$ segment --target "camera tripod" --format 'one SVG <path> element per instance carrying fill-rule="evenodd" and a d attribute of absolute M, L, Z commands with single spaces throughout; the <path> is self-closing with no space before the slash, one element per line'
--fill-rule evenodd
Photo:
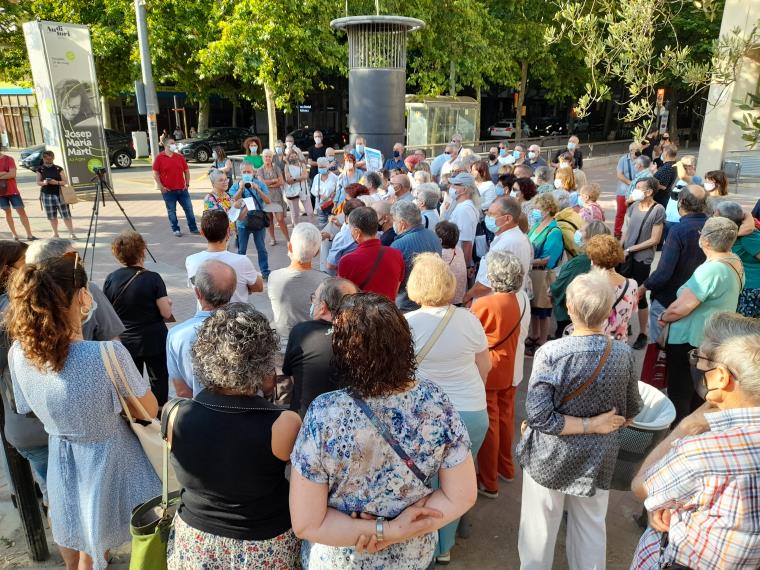
<path fill-rule="evenodd" d="M 114 193 L 108 182 L 105 178 L 106 168 L 100 167 L 94 168 L 95 176 L 90 181 L 96 183 L 95 196 L 86 240 L 82 257 L 82 264 L 86 264 L 88 248 L 92 249 L 92 256 L 90 262 L 90 279 L 92 279 L 94 267 L 95 253 L 95 244 L 97 236 L 97 229 L 99 218 L 100 202 L 105 206 L 105 192 L 107 190 L 111 198 L 117 205 L 132 230 L 137 231 L 134 225 Z M 146 245 L 146 250 L 153 262 L 156 263 L 156 259 Z M 92 239 L 90 244 L 91 235 Z"/>

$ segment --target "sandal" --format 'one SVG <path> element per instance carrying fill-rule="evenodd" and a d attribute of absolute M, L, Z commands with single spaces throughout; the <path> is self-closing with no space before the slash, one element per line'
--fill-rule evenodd
<path fill-rule="evenodd" d="M 526 348 L 535 346 L 538 340 L 538 338 L 531 337 L 527 337 L 524 344 Z"/>

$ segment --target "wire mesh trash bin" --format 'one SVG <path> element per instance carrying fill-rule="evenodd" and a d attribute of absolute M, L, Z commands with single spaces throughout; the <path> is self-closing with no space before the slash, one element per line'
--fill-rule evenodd
<path fill-rule="evenodd" d="M 619 451 L 611 485 L 611 489 L 625 491 L 629 490 L 633 478 L 638 471 L 644 459 L 648 454 L 667 434 L 676 414 L 674 406 L 664 393 L 657 389 L 642 382 L 638 382 L 639 392 L 643 401 L 643 407 L 641 411 L 634 419 L 632 424 L 618 432 L 619 440 Z"/>

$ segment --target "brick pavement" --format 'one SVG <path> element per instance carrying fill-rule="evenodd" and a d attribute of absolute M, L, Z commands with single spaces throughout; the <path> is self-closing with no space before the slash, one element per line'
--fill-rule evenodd
<path fill-rule="evenodd" d="M 168 292 L 174 302 L 174 314 L 180 322 L 195 312 L 195 297 L 187 285 L 184 262 L 186 256 L 205 249 L 205 241 L 199 236 L 189 235 L 181 208 L 178 213 L 184 236 L 178 239 L 171 234 L 162 197 L 154 188 L 149 166 L 137 160 L 133 167 L 125 171 L 114 171 L 114 189 L 119 200 L 136 227 L 144 236 L 157 261 L 145 266 L 160 273 L 166 282 Z M 472 525 L 471 538 L 459 540 L 452 553 L 451 569 L 469 568 L 509 570 L 519 568 L 516 546 L 520 507 L 520 474 L 513 483 L 500 483 L 501 496 L 497 500 L 480 499 L 469 517 Z M 631 493 L 612 491 L 607 519 L 608 535 L 608 568 L 612 570 L 627 569 L 640 532 L 633 520 L 642 507 Z M 57 557 L 47 563 L 33 564 L 27 558 L 17 516 L 10 502 L 9 489 L 4 474 L 0 474 L 0 567 L 61 567 Z M 119 267 L 110 253 L 110 239 L 128 226 L 116 204 L 108 198 L 101 210 L 98 227 L 93 278 L 100 285 L 108 273 Z M 588 159 L 584 165 L 589 181 L 599 182 L 603 190 L 600 202 L 610 223 L 614 217 L 616 180 L 614 172 L 617 157 Z M 38 193 L 32 173 L 20 169 L 18 179 L 35 235 L 49 238 L 50 229 L 36 198 Z M 191 163 L 192 180 L 191 191 L 197 218 L 201 212 L 201 200 L 210 187 L 205 175 L 207 166 Z M 86 235 L 92 206 L 92 202 L 83 202 L 73 206 L 74 224 L 82 246 Z M 271 270 L 288 264 L 286 245 L 278 231 L 278 246 L 268 246 Z M 758 185 L 743 185 L 736 199 L 745 206 L 752 206 L 760 194 Z M 564 554 L 564 531 L 559 532 L 555 569 L 564 570 L 567 566 Z M 271 317 L 271 309 L 266 293 L 250 296 L 250 302 Z M 518 395 L 516 423 L 524 418 L 525 381 Z M 124 567 L 128 556 L 128 546 L 116 553 L 117 567 Z M 4 224 L 0 220 L 0 238 L 10 237 Z M 249 255 L 257 267 L 255 248 L 250 246 Z M 531 359 L 526 359 L 526 379 L 530 372 Z M 639 351 L 636 356 L 641 360 L 644 351 Z M 9 547 L 5 537 L 15 544 Z"/>

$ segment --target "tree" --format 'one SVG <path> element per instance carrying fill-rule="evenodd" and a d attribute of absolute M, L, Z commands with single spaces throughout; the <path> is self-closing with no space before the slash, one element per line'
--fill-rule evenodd
<path fill-rule="evenodd" d="M 273 148 L 277 137 L 276 108 L 285 108 L 302 99 L 316 82 L 322 87 L 326 86 L 318 79 L 320 73 L 330 70 L 339 70 L 345 73 L 345 51 L 328 25 L 334 15 L 322 0 L 239 0 L 229 16 L 218 22 L 219 38 L 200 50 L 198 56 L 203 74 L 218 64 L 223 69 L 228 70 L 246 86 L 255 86 L 263 91 L 265 96 L 269 129 L 269 146 Z M 247 89 L 243 89 L 242 96 L 248 99 L 253 98 Z"/>

